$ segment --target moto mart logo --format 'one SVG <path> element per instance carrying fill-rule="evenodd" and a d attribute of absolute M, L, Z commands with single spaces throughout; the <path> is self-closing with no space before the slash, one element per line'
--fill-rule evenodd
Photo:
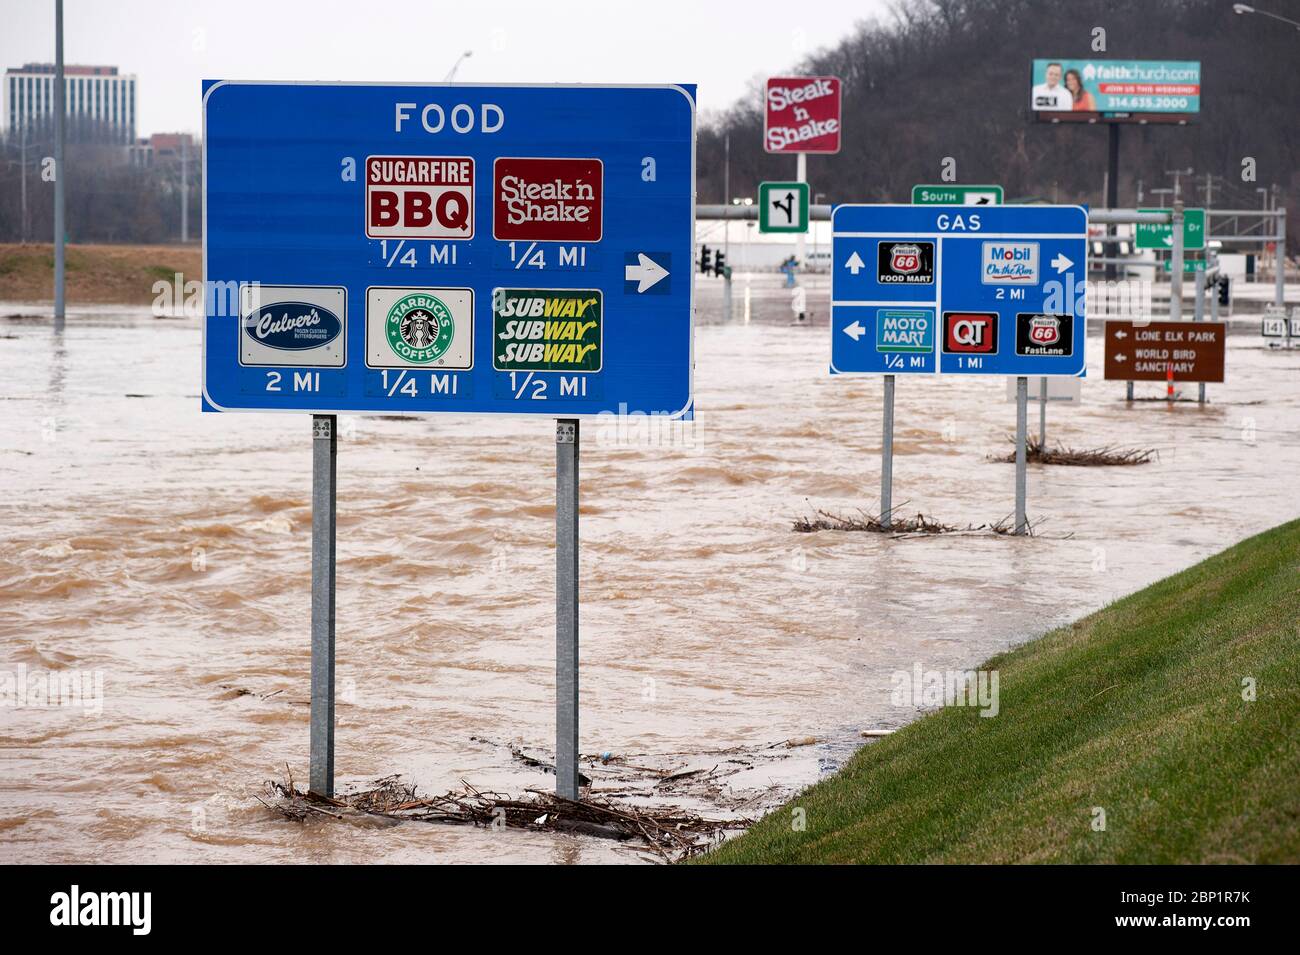
<path fill-rule="evenodd" d="M 984 284 L 1036 285 L 1039 280 L 1039 244 L 1035 242 L 983 242 L 982 247 L 982 280 Z"/>
<path fill-rule="evenodd" d="M 499 371 L 532 371 L 599 372 L 602 366 L 602 294 L 600 290 L 551 290 L 498 288 L 493 292 L 493 367 Z"/>

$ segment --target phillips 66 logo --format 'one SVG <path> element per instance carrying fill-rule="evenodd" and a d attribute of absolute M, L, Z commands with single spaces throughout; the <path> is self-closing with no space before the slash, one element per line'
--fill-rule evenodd
<path fill-rule="evenodd" d="M 897 242 L 883 241 L 878 244 L 878 281 L 882 284 L 933 284 L 933 254 L 934 246 L 932 242 L 901 241 Z"/>

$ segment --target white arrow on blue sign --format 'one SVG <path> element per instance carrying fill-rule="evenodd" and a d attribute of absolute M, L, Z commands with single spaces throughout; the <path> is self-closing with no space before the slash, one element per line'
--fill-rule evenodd
<path fill-rule="evenodd" d="M 1085 374 L 1087 212 L 1080 206 L 986 206 L 840 205 L 833 212 L 832 342 L 830 371 L 834 374 L 960 374 L 1078 376 Z"/>

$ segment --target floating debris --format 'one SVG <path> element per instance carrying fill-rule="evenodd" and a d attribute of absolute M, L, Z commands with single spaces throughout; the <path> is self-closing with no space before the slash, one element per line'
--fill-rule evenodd
<path fill-rule="evenodd" d="M 1077 449 L 1061 447 L 1046 447 L 1034 438 L 1026 441 L 1026 463 L 1067 466 L 1124 466 L 1146 464 L 1159 457 L 1156 449 L 1120 449 L 1113 446 L 1107 446 L 1097 449 Z M 999 463 L 1015 463 L 1016 455 L 1014 450 L 1005 456 L 991 456 L 990 460 Z"/>
<path fill-rule="evenodd" d="M 521 797 L 479 789 L 462 780 L 462 788 L 439 795 L 425 797 L 398 775 L 375 780 L 369 788 L 331 798 L 297 788 L 286 766 L 287 782 L 266 781 L 263 805 L 286 818 L 301 822 L 312 816 L 366 824 L 395 825 L 406 822 L 442 823 L 569 833 L 621 841 L 636 840 L 668 862 L 701 852 L 720 842 L 728 831 L 746 829 L 756 821 L 750 818 L 709 818 L 682 808 L 637 806 L 603 797 L 570 800 L 545 791 L 529 789 Z"/>
<path fill-rule="evenodd" d="M 978 530 L 982 528 L 969 526 L 965 528 L 946 524 L 920 513 L 913 517 L 898 517 L 896 512 L 907 505 L 907 501 L 890 511 L 890 524 L 886 527 L 881 516 L 859 509 L 854 515 L 839 514 L 819 509 L 815 510 L 812 516 L 796 518 L 793 522 L 793 531 L 807 533 L 827 530 L 844 531 L 876 532 L 890 534 L 939 534 Z"/>

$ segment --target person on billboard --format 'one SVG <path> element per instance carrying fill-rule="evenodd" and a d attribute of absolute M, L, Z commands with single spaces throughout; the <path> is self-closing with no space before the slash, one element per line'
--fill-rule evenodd
<path fill-rule="evenodd" d="M 1093 95 L 1084 88 L 1080 73 L 1077 69 L 1071 68 L 1064 73 L 1064 86 L 1071 95 L 1072 101 L 1072 110 L 1077 111 L 1096 112 L 1096 105 Z"/>
<path fill-rule="evenodd" d="M 1062 84 L 1062 63 L 1053 62 L 1046 65 L 1045 82 L 1036 85 L 1032 88 L 1031 95 L 1032 109 L 1040 111 L 1069 111 L 1074 109 L 1074 100 L 1071 94 Z"/>

